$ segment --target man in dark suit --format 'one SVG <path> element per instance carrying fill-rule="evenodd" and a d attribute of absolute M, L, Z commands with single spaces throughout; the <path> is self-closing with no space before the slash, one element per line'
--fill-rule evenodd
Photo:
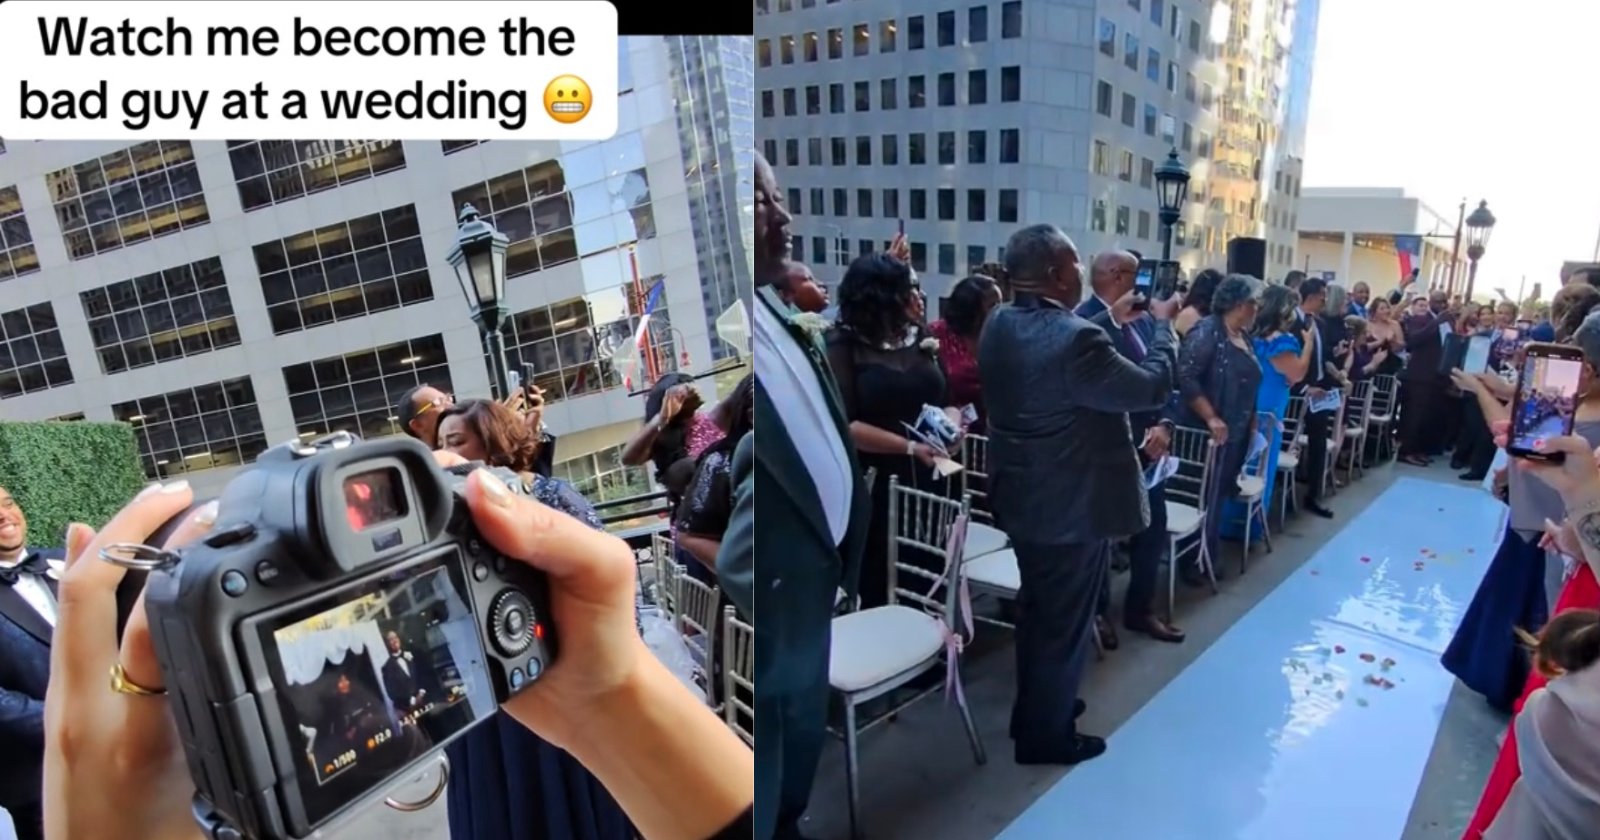
<path fill-rule="evenodd" d="M 1021 576 L 1017 633 L 1018 687 L 1010 724 L 1018 764 L 1075 764 L 1103 753 L 1105 740 L 1077 733 L 1075 718 L 1083 709 L 1077 697 L 1110 541 L 1135 535 L 1149 527 L 1148 499 L 1127 412 L 1156 410 L 1167 402 L 1174 384 L 1175 336 L 1169 323 L 1181 302 L 1178 298 L 1149 303 L 1155 329 L 1143 360 L 1136 363 L 1118 353 L 1105 327 L 1117 328 L 1132 315 L 1129 306 L 1104 314 L 1099 325 L 1074 313 L 1084 288 L 1076 247 L 1058 227 L 1037 224 L 1013 234 L 1005 249 L 1006 268 L 1015 293 L 1013 302 L 996 308 L 986 323 L 978 349 L 980 376 L 989 414 L 991 499 L 997 522 L 1012 540 Z"/>
<path fill-rule="evenodd" d="M 36 840 L 43 837 L 42 796 L 42 764 L 44 749 L 44 697 L 49 678 L 50 645 L 56 618 L 56 580 L 46 560 L 62 558 L 60 550 L 40 550 L 27 547 L 27 522 L 24 512 L 6 488 L 0 487 L 0 757 L 0 804 L 12 818 L 20 840 Z"/>
<path fill-rule="evenodd" d="M 1402 420 L 1400 461 L 1416 466 L 1427 466 L 1431 463 L 1430 452 L 1436 442 L 1434 428 L 1439 421 L 1439 413 L 1447 401 L 1446 379 L 1439 373 L 1444 357 L 1445 344 L 1441 328 L 1452 323 L 1454 314 L 1449 307 L 1449 294 L 1441 289 L 1429 294 L 1426 310 L 1417 305 L 1402 318 L 1402 328 L 1409 357 L 1401 375 L 1401 412 Z"/>
<path fill-rule="evenodd" d="M 1320 502 L 1327 465 L 1328 447 L 1336 414 L 1335 410 L 1311 411 L 1309 405 L 1312 400 L 1319 399 L 1330 389 L 1339 387 L 1339 383 L 1328 370 L 1328 364 L 1339 352 L 1338 348 L 1328 347 L 1326 341 L 1329 332 L 1321 314 L 1326 301 L 1326 282 L 1319 278 L 1307 278 L 1300 286 L 1301 301 L 1300 320 L 1304 334 L 1314 342 L 1312 359 L 1305 378 L 1294 387 L 1294 392 L 1307 398 L 1308 407 L 1304 420 L 1304 433 L 1307 439 L 1305 456 L 1302 460 L 1308 484 L 1303 509 L 1323 518 L 1332 518 L 1333 513 Z"/>
<path fill-rule="evenodd" d="M 735 456 L 735 514 L 718 559 L 719 573 L 729 575 L 731 597 L 748 616 L 752 606 L 761 623 L 756 638 L 755 706 L 757 711 L 755 838 L 799 838 L 798 821 L 806 807 L 825 736 L 829 690 L 828 677 L 833 607 L 839 587 L 853 594 L 870 516 L 867 493 L 842 410 L 842 403 L 820 340 L 793 322 L 794 309 L 780 299 L 775 287 L 783 281 L 790 241 L 788 212 L 770 166 L 758 153 L 755 184 L 755 261 L 757 290 L 752 322 L 755 387 L 755 443 L 748 468 Z M 759 581 L 754 578 L 755 554 L 759 553 Z"/>
<path fill-rule="evenodd" d="M 433 685 L 431 666 L 426 660 L 426 656 L 420 657 L 405 648 L 397 631 L 391 630 L 385 634 L 385 641 L 389 656 L 382 665 L 381 672 L 384 688 L 397 713 L 403 716 L 429 703 L 442 699 L 439 692 Z"/>
<path fill-rule="evenodd" d="M 1160 619 L 1153 607 L 1160 564 L 1169 547 L 1163 483 L 1147 490 L 1150 518 L 1149 525 L 1129 540 L 1130 578 L 1124 601 L 1123 620 L 1125 628 L 1168 642 L 1181 642 L 1186 637 L 1182 631 Z M 1098 255 L 1091 266 L 1091 296 L 1077 307 L 1077 315 L 1093 320 L 1109 314 L 1118 301 L 1133 292 L 1139 261 L 1132 252 L 1114 251 Z M 1131 438 L 1139 445 L 1141 467 L 1147 468 L 1162 458 L 1170 445 L 1173 423 L 1159 409 L 1129 412 Z M 1132 312 L 1132 320 L 1119 325 L 1103 322 L 1118 353 L 1136 364 L 1143 361 L 1155 337 L 1156 323 L 1147 311 Z M 1109 601 L 1109 574 L 1102 588 L 1102 602 Z"/>

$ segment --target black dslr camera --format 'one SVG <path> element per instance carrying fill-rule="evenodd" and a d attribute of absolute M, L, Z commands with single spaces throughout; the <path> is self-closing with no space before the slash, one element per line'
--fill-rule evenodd
<path fill-rule="evenodd" d="M 271 449 L 225 487 L 215 528 L 201 541 L 172 554 L 148 548 L 147 608 L 150 628 L 197 794 L 194 815 L 212 840 L 303 838 L 378 798 L 442 749 L 540 676 L 556 655 L 545 577 L 530 566 L 501 556 L 477 535 L 461 492 L 466 475 L 479 464 L 443 471 L 422 444 L 404 437 L 363 442 L 345 432 L 307 444 L 293 442 Z M 134 578 L 122 590 L 124 609 L 140 583 Z M 522 485 L 508 470 L 498 470 L 515 493 Z M 181 516 L 150 541 L 160 547 Z M 420 804 L 388 803 L 404 811 L 422 807 L 439 793 Z"/>

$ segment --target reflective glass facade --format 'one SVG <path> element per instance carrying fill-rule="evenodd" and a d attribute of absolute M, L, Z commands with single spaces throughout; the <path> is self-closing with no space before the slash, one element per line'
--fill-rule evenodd
<path fill-rule="evenodd" d="M 200 261 L 145 275 L 79 294 L 103 372 L 109 374 L 240 344 L 240 336 L 220 259 L 212 257 Z"/>
<path fill-rule="evenodd" d="M 16 186 L 0 188 L 0 281 L 37 271 L 39 264 L 32 237 Z"/>
<path fill-rule="evenodd" d="M 406 205 L 293 235 L 282 240 L 255 245 L 253 253 L 274 334 L 279 335 L 433 299 L 433 292 L 414 207 Z"/>
<path fill-rule="evenodd" d="M 392 409 L 407 390 L 426 383 L 447 393 L 454 392 L 442 337 L 436 334 L 285 367 L 282 371 L 297 432 L 303 439 L 342 430 L 367 438 L 402 433 Z"/>
<path fill-rule="evenodd" d="M 80 260 L 209 223 L 210 218 L 192 148 L 188 141 L 149 141 L 48 173 L 45 177 L 70 259 Z"/>
<path fill-rule="evenodd" d="M 129 423 L 134 427 L 144 471 L 149 478 L 157 479 L 188 472 L 247 463 L 267 447 L 254 389 L 248 376 L 181 389 L 112 405 L 114 419 Z"/>
<path fill-rule="evenodd" d="M 403 145 L 394 140 L 313 140 L 239 141 L 229 141 L 229 156 L 241 204 L 246 211 L 291 200 L 309 194 L 368 179 L 378 174 L 405 168 Z"/>
<path fill-rule="evenodd" d="M 45 302 L 0 313 L 0 399 L 73 383 L 73 374 L 57 324 L 55 311 L 50 303 Z"/>

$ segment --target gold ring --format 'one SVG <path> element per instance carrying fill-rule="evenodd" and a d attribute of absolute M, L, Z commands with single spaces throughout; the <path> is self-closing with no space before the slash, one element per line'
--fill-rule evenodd
<path fill-rule="evenodd" d="M 166 689 L 151 689 L 140 685 L 134 682 L 127 677 L 123 667 L 119 662 L 110 668 L 110 686 L 112 691 L 121 694 L 146 697 L 155 697 L 167 695 Z"/>

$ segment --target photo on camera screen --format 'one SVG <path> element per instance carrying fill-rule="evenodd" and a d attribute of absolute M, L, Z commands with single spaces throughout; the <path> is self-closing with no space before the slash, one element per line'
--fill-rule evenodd
<path fill-rule="evenodd" d="M 496 708 L 485 670 L 479 627 L 470 607 L 459 562 L 448 555 L 331 594 L 262 624 L 261 632 L 309 823 L 315 824 L 480 719 L 494 713 Z"/>
<path fill-rule="evenodd" d="M 1536 451 L 1536 443 L 1556 437 L 1571 434 L 1582 367 L 1580 359 L 1528 353 L 1525 360 L 1522 374 L 1519 379 L 1517 402 L 1509 448 L 1516 450 Z"/>

